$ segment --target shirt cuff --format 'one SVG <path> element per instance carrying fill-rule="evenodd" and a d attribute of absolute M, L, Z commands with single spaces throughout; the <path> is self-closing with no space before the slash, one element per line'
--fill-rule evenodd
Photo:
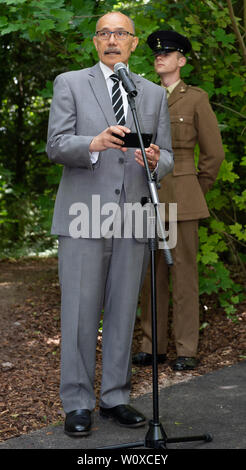
<path fill-rule="evenodd" d="M 99 154 L 99 152 L 89 152 L 90 157 L 92 165 L 93 164 L 95 164 L 97 162 Z"/>
<path fill-rule="evenodd" d="M 153 178 L 153 179 L 157 176 L 158 166 L 158 161 L 157 164 L 155 168 L 151 173 L 151 175 Z"/>

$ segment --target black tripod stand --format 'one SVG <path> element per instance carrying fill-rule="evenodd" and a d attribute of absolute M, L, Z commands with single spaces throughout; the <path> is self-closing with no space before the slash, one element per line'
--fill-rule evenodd
<path fill-rule="evenodd" d="M 153 419 L 149 421 L 149 428 L 143 441 L 132 442 L 104 447 L 100 449 L 117 449 L 142 447 L 156 449 L 165 449 L 167 443 L 173 443 L 195 441 L 203 441 L 208 442 L 212 441 L 212 436 L 208 433 L 202 435 L 172 438 L 168 438 L 160 421 L 159 416 L 158 378 L 157 343 L 157 324 L 156 291 L 156 277 L 155 254 L 157 247 L 157 236 L 156 232 L 157 222 L 159 223 L 159 227 L 164 245 L 164 256 L 168 265 L 173 265 L 172 257 L 165 239 L 165 234 L 159 210 L 159 201 L 155 181 L 152 179 L 147 159 L 136 110 L 135 101 L 134 97 L 136 96 L 137 92 L 133 87 L 132 91 L 126 90 L 128 93 L 128 100 L 133 116 L 135 125 L 139 139 L 141 149 L 145 166 L 148 183 L 150 192 L 151 200 L 155 210 L 154 224 L 152 226 L 154 233 L 150 234 L 149 241 L 151 272 L 151 300 L 152 322 L 152 376 L 153 398 Z"/>

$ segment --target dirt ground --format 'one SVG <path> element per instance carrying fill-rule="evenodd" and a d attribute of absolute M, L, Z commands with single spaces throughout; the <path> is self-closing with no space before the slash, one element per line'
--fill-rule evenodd
<path fill-rule="evenodd" d="M 57 274 L 57 260 L 53 258 L 44 259 L 26 259 L 18 261 L 0 261 L 0 332 L 1 336 L 0 347 L 0 441 L 21 435 L 48 425 L 62 423 L 64 417 L 59 396 L 60 300 L 60 292 Z M 198 358 L 200 362 L 197 370 L 186 372 L 173 372 L 169 363 L 175 358 L 175 350 L 172 338 L 169 347 L 167 363 L 159 366 L 159 384 L 160 388 L 230 365 L 246 359 L 246 300 L 238 307 L 236 323 L 228 319 L 222 309 L 216 305 L 216 298 L 202 299 L 203 305 L 201 323 L 207 326 L 201 330 Z M 134 367 L 132 378 L 132 398 L 152 391 L 152 366 L 142 368 Z M 97 398 L 99 394 L 101 375 L 101 334 L 98 335 L 97 363 L 95 383 Z M 140 321 L 137 319 L 133 344 L 133 354 L 140 349 L 141 335 Z"/>

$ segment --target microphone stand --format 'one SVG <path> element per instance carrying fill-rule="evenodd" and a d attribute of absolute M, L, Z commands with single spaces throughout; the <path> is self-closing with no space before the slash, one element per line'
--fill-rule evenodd
<path fill-rule="evenodd" d="M 150 234 L 148 240 L 150 251 L 151 275 L 151 299 L 152 321 L 152 378 L 153 400 L 153 419 L 149 421 L 149 428 L 145 437 L 144 441 L 132 442 L 98 448 L 101 449 L 109 449 L 132 448 L 141 447 L 159 449 L 166 449 L 166 443 L 172 443 L 198 441 L 202 440 L 206 442 L 212 442 L 212 436 L 208 433 L 202 435 L 172 438 L 168 438 L 159 417 L 158 377 L 157 342 L 157 322 L 156 289 L 156 277 L 155 254 L 157 247 L 157 235 L 156 230 L 158 222 L 161 235 L 164 245 L 164 254 L 167 265 L 171 266 L 173 263 L 170 251 L 165 239 L 165 234 L 159 210 L 159 200 L 155 181 L 152 178 L 147 159 L 138 119 L 135 102 L 136 90 L 131 91 L 127 90 L 128 96 L 128 101 L 132 112 L 135 125 L 139 140 L 143 158 L 146 171 L 146 175 L 152 203 L 154 207 L 155 211 L 154 233 Z"/>

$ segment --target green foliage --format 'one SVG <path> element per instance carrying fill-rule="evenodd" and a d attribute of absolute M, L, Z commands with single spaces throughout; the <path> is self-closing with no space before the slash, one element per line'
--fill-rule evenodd
<path fill-rule="evenodd" d="M 50 165 L 45 152 L 47 125 L 53 80 L 59 72 L 91 66 L 98 59 L 92 40 L 97 19 L 103 14 L 114 9 L 130 15 L 135 22 L 136 32 L 140 39 L 138 47 L 130 60 L 130 69 L 159 84 L 159 78 L 154 71 L 152 53 L 146 44 L 147 36 L 156 29 L 174 29 L 190 38 L 193 48 L 190 59 L 181 72 L 186 81 L 207 91 L 221 129 L 226 156 L 215 185 L 206 197 L 211 217 L 200 224 L 200 247 L 198 257 L 200 276 L 200 293 L 217 294 L 220 303 L 231 316 L 240 298 L 240 289 L 231 277 L 231 265 L 240 274 L 245 265 L 246 227 L 245 155 L 246 115 L 245 93 L 246 89 L 245 72 L 246 68 L 245 57 L 225 2 L 206 0 L 176 0 L 151 1 L 141 0 L 123 2 L 115 0 L 0 0 L 0 60 L 3 65 L 0 77 L 1 116 L 0 133 L 0 233 L 1 257 L 17 252 L 21 254 L 30 250 L 41 251 L 55 246 L 55 240 L 49 234 L 54 200 L 62 167 Z M 245 35 L 243 4 L 238 0 L 233 0 L 233 6 L 237 28 L 243 39 Z"/>

